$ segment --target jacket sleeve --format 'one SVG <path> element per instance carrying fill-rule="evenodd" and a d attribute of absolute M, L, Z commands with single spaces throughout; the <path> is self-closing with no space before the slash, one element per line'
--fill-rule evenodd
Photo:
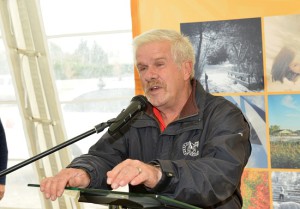
<path fill-rule="evenodd" d="M 8 158 L 8 151 L 6 139 L 5 131 L 0 119 L 0 171 L 5 170 L 7 168 Z M 0 184 L 5 185 L 6 181 L 6 177 L 5 176 L 1 176 L 3 177 L 0 177 Z"/>
<path fill-rule="evenodd" d="M 73 160 L 68 167 L 77 168 L 83 169 L 90 175 L 91 179 L 90 185 L 87 187 L 91 188 L 95 188 L 110 189 L 112 188 L 106 184 L 106 173 L 119 163 L 126 159 L 126 150 L 125 139 L 120 139 L 122 138 L 120 135 L 113 137 L 106 132 L 98 141 L 98 142 L 89 149 L 88 154 L 81 155 Z"/>
<path fill-rule="evenodd" d="M 204 125 L 200 139 L 202 144 L 199 157 L 195 160 L 156 160 L 155 163 L 159 164 L 164 174 L 162 179 L 158 184 L 151 192 L 157 192 L 174 198 L 178 200 L 203 207 L 206 207 L 222 203 L 235 196 L 235 198 L 240 195 L 239 188 L 243 170 L 246 165 L 251 152 L 251 146 L 249 138 L 250 131 L 248 123 L 239 109 L 231 103 L 225 101 L 214 107 L 209 107 L 203 117 Z"/>

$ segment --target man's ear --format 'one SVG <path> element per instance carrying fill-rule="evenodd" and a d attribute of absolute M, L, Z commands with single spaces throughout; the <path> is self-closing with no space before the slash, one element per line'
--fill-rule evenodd
<path fill-rule="evenodd" d="M 190 79 L 190 77 L 192 73 L 193 66 L 191 61 L 186 61 L 182 64 L 182 68 L 184 76 L 184 80 L 186 80 Z"/>

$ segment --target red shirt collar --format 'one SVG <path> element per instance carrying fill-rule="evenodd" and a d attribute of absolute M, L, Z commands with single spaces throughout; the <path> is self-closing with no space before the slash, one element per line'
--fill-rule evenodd
<path fill-rule="evenodd" d="M 160 127 L 161 131 L 165 131 L 164 130 L 166 127 L 164 122 L 162 118 L 162 116 L 160 112 L 157 108 L 153 106 L 153 112 L 155 116 L 159 122 Z"/>

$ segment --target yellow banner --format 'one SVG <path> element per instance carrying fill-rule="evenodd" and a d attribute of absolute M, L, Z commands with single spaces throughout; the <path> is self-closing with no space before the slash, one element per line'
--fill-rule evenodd
<path fill-rule="evenodd" d="M 253 147 L 251 157 L 243 175 L 243 179 L 241 187 L 244 200 L 244 208 L 258 208 L 262 209 L 277 208 L 281 205 L 294 204 L 300 206 L 299 196 L 300 186 L 294 183 L 300 181 L 300 164 L 299 160 L 300 138 L 299 112 L 300 96 L 300 84 L 296 82 L 296 77 L 300 83 L 300 73 L 295 73 L 284 78 L 274 74 L 275 64 L 285 62 L 277 60 L 285 46 L 292 46 L 298 49 L 295 53 L 299 57 L 300 45 L 300 9 L 300 0 L 131 0 L 133 37 L 151 29 L 165 29 L 182 30 L 181 26 L 186 23 L 203 23 L 211 21 L 220 21 L 224 20 L 230 24 L 228 20 L 243 20 L 235 23 L 249 28 L 248 32 L 259 31 L 253 38 L 250 34 L 244 41 L 244 46 L 252 47 L 252 54 L 248 56 L 243 66 L 236 66 L 231 62 L 228 68 L 218 62 L 214 65 L 208 62 L 205 69 L 200 68 L 201 72 L 208 72 L 208 80 L 199 77 L 200 81 L 205 82 L 216 89 L 221 86 L 225 89 L 221 94 L 238 106 L 250 121 L 256 136 L 256 142 L 252 139 L 251 143 Z M 136 87 L 136 94 L 143 94 L 137 71 L 135 69 Z M 262 89 L 250 89 L 250 76 L 254 84 L 263 84 Z M 229 80 L 222 86 L 222 81 L 215 76 L 232 71 L 232 76 L 222 75 L 222 80 Z M 249 80 L 239 80 L 236 74 L 248 76 Z M 293 64 L 295 68 L 299 65 L 299 59 L 293 57 L 294 61 L 289 66 Z M 241 85 L 236 92 L 230 90 L 228 86 L 236 87 Z M 279 192 L 284 187 L 287 195 L 283 197 Z M 252 18 L 253 22 L 245 25 L 247 19 Z M 219 52 L 220 48 L 215 47 L 215 52 Z M 193 30 L 195 26 L 191 25 L 189 30 Z M 217 26 L 214 32 L 218 32 Z M 285 68 L 280 65 L 280 69 Z"/>

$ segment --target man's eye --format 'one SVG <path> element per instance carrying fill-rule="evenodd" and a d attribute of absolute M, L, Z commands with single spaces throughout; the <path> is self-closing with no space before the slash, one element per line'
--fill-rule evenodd
<path fill-rule="evenodd" d="M 138 71 L 143 71 L 147 68 L 143 66 L 142 66 L 140 67 L 138 67 Z"/>
<path fill-rule="evenodd" d="M 157 67 L 161 67 L 164 66 L 164 63 L 157 63 L 156 65 Z"/>

